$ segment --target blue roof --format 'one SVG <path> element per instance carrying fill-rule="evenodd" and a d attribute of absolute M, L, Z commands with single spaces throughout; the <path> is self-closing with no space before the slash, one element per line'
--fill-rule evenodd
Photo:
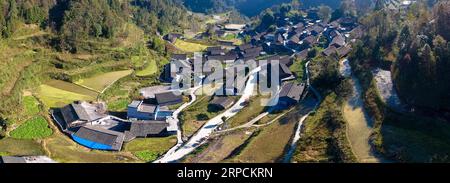
<path fill-rule="evenodd" d="M 84 146 L 92 149 L 103 150 L 113 150 L 112 146 L 95 142 L 94 142 L 90 140 L 79 137 L 75 135 L 72 135 L 73 140 L 80 144 Z"/>

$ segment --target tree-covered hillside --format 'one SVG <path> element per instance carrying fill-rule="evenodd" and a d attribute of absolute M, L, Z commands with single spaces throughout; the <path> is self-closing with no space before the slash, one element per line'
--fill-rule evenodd
<path fill-rule="evenodd" d="M 165 34 L 178 28 L 189 24 L 187 18 L 185 9 L 182 5 L 172 0 L 110 0 L 26 0 L 22 1 L 10 0 L 0 0 L 0 19 L 1 37 L 6 38 L 10 37 L 19 22 L 38 24 L 44 29 L 49 29 L 59 37 L 53 42 L 54 46 L 63 50 L 76 51 L 80 48 L 83 41 L 89 38 L 100 38 L 109 39 L 117 37 L 124 24 L 130 22 L 134 23 L 142 28 L 148 33 L 158 33 Z"/>

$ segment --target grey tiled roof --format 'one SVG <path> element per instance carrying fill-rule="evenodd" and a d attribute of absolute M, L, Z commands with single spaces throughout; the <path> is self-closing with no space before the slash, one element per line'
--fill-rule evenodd
<path fill-rule="evenodd" d="M 93 127 L 88 127 L 84 126 L 86 127 L 81 127 L 74 135 L 81 138 L 89 140 L 94 142 L 103 144 L 111 146 L 113 150 L 120 150 L 122 146 L 124 138 L 124 134 L 119 132 Z"/>
<path fill-rule="evenodd" d="M 164 132 L 169 125 L 166 121 L 135 121 L 133 122 L 132 122 L 129 133 L 130 136 L 139 137 L 146 137 L 150 135 L 159 135 Z"/>
<path fill-rule="evenodd" d="M 304 83 L 300 84 L 292 82 L 290 82 L 282 85 L 282 88 L 279 95 L 280 99 L 282 97 L 287 97 L 292 99 L 298 101 L 301 99 L 301 96 L 305 88 L 305 87 Z"/>

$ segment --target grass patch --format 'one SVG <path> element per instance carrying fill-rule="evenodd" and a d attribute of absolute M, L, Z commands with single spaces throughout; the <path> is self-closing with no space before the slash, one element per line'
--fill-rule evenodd
<path fill-rule="evenodd" d="M 174 44 L 176 47 L 182 51 L 187 52 L 193 53 L 194 52 L 201 52 L 205 50 L 209 46 L 205 45 L 196 43 L 193 43 L 185 41 L 178 39 Z"/>
<path fill-rule="evenodd" d="M 215 116 L 219 112 L 209 112 L 208 109 L 208 105 L 210 100 L 210 96 L 198 96 L 198 98 L 193 104 L 183 111 L 181 112 L 180 119 L 182 122 L 183 135 L 188 137 L 195 133 L 198 129 L 199 129 L 210 119 Z"/>
<path fill-rule="evenodd" d="M 145 76 L 149 76 L 154 74 L 158 72 L 156 61 L 152 59 L 153 60 L 150 60 L 147 66 L 142 70 L 136 72 L 136 76 L 144 77 Z"/>
<path fill-rule="evenodd" d="M 109 111 L 126 111 L 129 103 L 128 99 L 119 99 L 108 103 L 107 106 Z"/>
<path fill-rule="evenodd" d="M 247 106 L 240 111 L 240 112 L 226 122 L 228 123 L 230 128 L 245 124 L 246 123 L 250 121 L 265 111 L 266 108 L 260 100 L 265 98 L 265 97 L 258 95 L 259 96 L 252 97 L 249 102 L 248 106 Z"/>
<path fill-rule="evenodd" d="M 38 114 L 40 112 L 39 105 L 39 101 L 33 96 L 24 96 L 23 99 L 23 103 L 25 110 L 25 114 L 30 116 Z"/>
<path fill-rule="evenodd" d="M 45 154 L 41 146 L 41 144 L 33 140 L 28 140 L 9 138 L 5 138 L 0 140 L 0 152 L 4 153 L 8 155 L 28 156 L 37 155 L 43 155 Z"/>
<path fill-rule="evenodd" d="M 14 130 L 10 133 L 11 137 L 19 139 L 37 139 L 44 138 L 49 136 L 53 133 L 51 128 L 50 130 L 47 122 L 43 117 L 39 116 L 31 119 L 27 121 L 23 124 Z"/>
<path fill-rule="evenodd" d="M 303 81 L 304 74 L 305 70 L 305 65 L 307 61 L 306 59 L 302 60 L 295 59 L 293 63 L 290 67 L 290 69 L 297 77 L 296 76 L 297 81 Z"/>
<path fill-rule="evenodd" d="M 48 107 L 61 107 L 74 101 L 81 100 L 87 100 L 87 101 L 96 99 L 94 97 L 77 93 L 57 88 L 44 84 L 45 85 L 41 85 L 38 89 L 38 96 L 44 104 Z"/>
<path fill-rule="evenodd" d="M 124 150 L 133 153 L 136 157 L 143 161 L 148 162 L 156 160 L 158 157 L 162 155 L 172 147 L 176 144 L 177 141 L 176 136 L 171 136 L 167 137 L 163 137 L 143 138 L 136 139 L 126 144 Z"/>
<path fill-rule="evenodd" d="M 96 91 L 101 92 L 106 88 L 118 80 L 126 76 L 130 75 L 133 71 L 131 70 L 123 70 L 125 71 L 120 71 L 110 72 L 94 76 L 89 78 L 81 79 L 74 83 Z"/>

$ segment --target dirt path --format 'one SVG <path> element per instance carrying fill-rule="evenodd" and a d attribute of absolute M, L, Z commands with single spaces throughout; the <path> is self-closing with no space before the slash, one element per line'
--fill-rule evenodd
<path fill-rule="evenodd" d="M 368 163 L 376 163 L 381 161 L 374 155 L 369 142 L 370 137 L 373 131 L 373 123 L 372 121 L 363 108 L 363 102 L 361 98 L 361 87 L 359 81 L 353 75 L 351 80 L 353 87 L 354 93 L 343 106 L 343 114 L 344 118 L 347 122 L 347 136 L 351 146 L 352 150 L 357 158 L 359 162 Z"/>

